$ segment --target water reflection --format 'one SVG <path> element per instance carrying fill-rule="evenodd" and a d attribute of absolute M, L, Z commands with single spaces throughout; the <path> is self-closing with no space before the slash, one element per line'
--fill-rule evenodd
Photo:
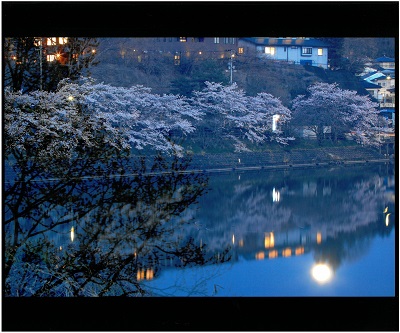
<path fill-rule="evenodd" d="M 395 227 L 392 219 L 395 215 L 393 166 L 379 164 L 368 167 L 339 167 L 328 169 L 234 172 L 209 176 L 187 172 L 190 160 L 156 158 L 151 164 L 145 160 L 133 160 L 121 158 L 99 162 L 75 161 L 75 165 L 31 165 L 27 163 L 15 163 L 12 170 L 8 170 L 5 187 L 5 263 L 4 276 L 6 296 L 105 296 L 114 295 L 137 296 L 230 296 L 234 295 L 263 296 L 277 293 L 278 288 L 286 288 L 279 293 L 289 295 L 312 293 L 305 284 L 299 285 L 301 273 L 293 270 L 300 262 L 303 273 L 318 286 L 331 286 L 339 275 L 338 270 L 349 263 L 358 261 L 370 252 L 376 238 L 388 239 Z M 394 271 L 394 262 L 388 257 L 387 272 Z M 312 264 L 301 259 L 312 257 Z M 244 262 L 250 265 L 238 270 Z M 385 258 L 379 258 L 381 266 L 385 262 Z M 247 285 L 252 291 L 242 291 Z M 394 277 L 387 276 L 389 283 Z"/>
<path fill-rule="evenodd" d="M 149 169 L 147 161 L 121 158 L 94 162 L 77 160 L 74 165 L 56 164 L 52 161 L 51 169 L 42 161 L 38 164 L 17 161 L 9 171 L 5 187 L 5 263 L 4 276 L 6 296 L 104 296 L 117 295 L 134 296 L 152 295 L 140 282 L 154 279 L 159 273 L 161 266 L 182 267 L 228 261 L 227 248 L 214 253 L 207 250 L 205 244 L 198 246 L 191 237 L 180 232 L 184 225 L 193 222 L 183 214 L 207 189 L 207 176 L 184 172 L 190 163 L 189 159 L 167 159 L 157 156 Z M 92 177 L 94 169 L 99 171 L 98 176 Z"/>
<path fill-rule="evenodd" d="M 259 265 L 257 270 L 247 272 L 248 276 L 259 275 L 269 266 L 272 271 L 264 276 L 271 284 L 270 288 L 261 287 L 255 291 L 243 293 L 246 288 L 236 284 L 230 295 L 257 296 L 274 295 L 278 292 L 272 288 L 272 274 L 278 274 L 273 267 L 282 265 L 280 260 L 286 261 L 285 270 L 290 271 L 290 267 L 296 263 L 295 258 L 311 257 L 314 265 L 304 265 L 304 271 L 318 286 L 334 282 L 339 267 L 346 267 L 361 260 L 371 252 L 377 238 L 387 239 L 388 247 L 393 250 L 390 258 L 381 257 L 377 263 L 393 274 L 381 277 L 388 282 L 385 288 L 394 291 L 394 255 L 395 248 L 392 233 L 395 225 L 389 221 L 395 211 L 393 166 L 381 165 L 326 168 L 307 170 L 259 171 L 210 176 L 211 191 L 199 199 L 200 209 L 191 215 L 204 227 L 195 230 L 189 225 L 186 232 L 194 238 L 206 241 L 213 250 L 217 251 L 227 244 L 232 244 L 232 259 L 230 268 L 242 266 L 246 263 L 271 261 L 271 264 Z M 286 275 L 281 277 L 297 286 L 295 277 Z M 304 284 L 301 287 L 295 292 L 303 295 L 308 295 Z M 292 287 L 278 293 L 291 296 Z M 220 279 L 214 282 L 224 286 Z M 369 267 L 376 265 L 371 262 Z"/>

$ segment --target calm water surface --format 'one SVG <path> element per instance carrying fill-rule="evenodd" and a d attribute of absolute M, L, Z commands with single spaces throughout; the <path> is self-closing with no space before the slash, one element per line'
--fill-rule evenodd
<path fill-rule="evenodd" d="M 193 234 L 197 241 L 208 244 L 216 249 L 231 245 L 232 261 L 223 264 L 189 269 L 167 269 L 148 284 L 162 295 L 199 296 L 395 296 L 395 242 L 394 177 L 391 170 L 385 166 L 375 166 L 370 168 L 361 167 L 263 172 L 232 173 L 227 175 L 213 175 L 210 180 L 211 191 L 200 199 L 199 209 L 194 213 L 198 230 Z"/>
<path fill-rule="evenodd" d="M 395 296 L 395 190 L 393 166 L 384 163 L 366 166 L 337 166 L 330 168 L 246 171 L 204 175 L 182 174 L 93 178 L 64 181 L 43 179 L 32 182 L 20 182 L 16 179 L 6 182 L 5 209 L 5 296 L 105 296 L 112 295 L 147 296 Z"/>

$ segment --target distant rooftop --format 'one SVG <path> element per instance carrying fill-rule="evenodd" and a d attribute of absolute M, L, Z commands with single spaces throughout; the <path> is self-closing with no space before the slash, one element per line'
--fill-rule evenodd
<path fill-rule="evenodd" d="M 378 62 L 395 62 L 395 59 L 393 58 L 388 57 L 384 56 L 382 57 L 377 58 L 373 61 Z"/>

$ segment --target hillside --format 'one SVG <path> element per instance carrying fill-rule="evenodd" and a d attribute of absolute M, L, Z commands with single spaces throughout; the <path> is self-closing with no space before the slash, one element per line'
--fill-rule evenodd
<path fill-rule="evenodd" d="M 118 37 L 111 39 L 100 39 L 98 65 L 91 68 L 91 74 L 98 81 L 117 86 L 143 85 L 152 88 L 153 92 L 161 94 L 166 93 L 180 94 L 189 96 L 192 90 L 198 90 L 202 89 L 204 81 L 209 81 L 229 83 L 228 59 L 206 59 L 198 61 L 185 60 L 178 67 L 169 59 L 158 54 L 147 55 L 144 59 L 139 62 L 136 57 L 127 55 L 124 50 L 127 49 L 126 40 L 122 42 Z M 366 95 L 367 91 L 361 86 L 358 78 L 351 73 L 343 70 L 332 71 L 310 66 L 303 66 L 284 63 L 243 58 L 239 56 L 235 60 L 234 64 L 233 81 L 249 95 L 254 95 L 259 92 L 266 92 L 280 98 L 284 106 L 289 106 L 292 99 L 300 94 L 304 94 L 308 86 L 315 82 L 326 82 L 330 83 L 337 82 L 342 89 L 356 90 L 359 94 Z"/>

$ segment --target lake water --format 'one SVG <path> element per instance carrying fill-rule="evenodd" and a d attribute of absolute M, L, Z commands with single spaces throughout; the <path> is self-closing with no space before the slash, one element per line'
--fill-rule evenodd
<path fill-rule="evenodd" d="M 359 166 L 338 166 L 309 169 L 238 171 L 200 175 L 178 173 L 95 178 L 37 180 L 25 186 L 13 181 L 7 184 L 5 196 L 5 296 L 55 296 L 59 297 L 86 296 L 190 296 L 194 297 L 217 296 L 395 296 L 396 233 L 395 184 L 393 165 L 379 163 Z"/>
<path fill-rule="evenodd" d="M 200 198 L 198 210 L 193 212 L 198 230 L 192 234 L 199 243 L 207 244 L 217 251 L 225 246 L 231 246 L 232 259 L 226 263 L 186 269 L 165 269 L 158 277 L 147 283 L 158 295 L 191 296 L 395 296 L 395 237 L 394 178 L 392 170 L 383 165 L 370 167 L 352 167 L 344 168 L 291 170 L 267 172 L 240 172 L 210 176 L 211 191 Z"/>

